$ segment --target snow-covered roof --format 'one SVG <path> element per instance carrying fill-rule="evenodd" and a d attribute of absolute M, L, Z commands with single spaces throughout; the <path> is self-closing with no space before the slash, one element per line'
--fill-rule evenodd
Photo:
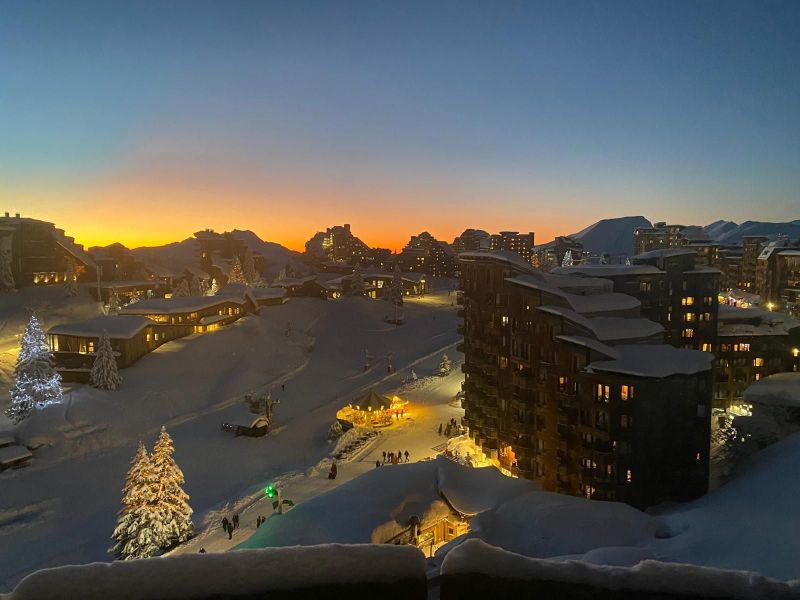
<path fill-rule="evenodd" d="M 611 342 L 625 340 L 647 339 L 663 333 L 663 327 L 658 323 L 642 318 L 604 317 L 586 317 L 569 308 L 549 305 L 536 306 L 536 310 L 560 316 L 594 334 L 599 341 Z"/>
<path fill-rule="evenodd" d="M 718 333 L 719 337 L 744 336 L 787 336 L 791 330 L 800 327 L 800 320 L 784 313 L 769 311 L 758 307 L 744 308 L 738 308 L 720 304 L 718 315 Z"/>
<path fill-rule="evenodd" d="M 70 323 L 55 325 L 48 330 L 48 334 L 87 337 L 99 337 L 106 331 L 111 339 L 129 339 L 133 337 L 146 327 L 150 325 L 155 325 L 153 321 L 144 316 L 122 315 L 103 315 L 88 320 Z"/>
<path fill-rule="evenodd" d="M 180 275 L 180 272 L 163 265 L 158 264 L 154 263 L 145 263 L 145 269 L 153 275 L 157 277 L 176 277 Z"/>
<path fill-rule="evenodd" d="M 388 409 L 391 405 L 391 400 L 387 397 L 379 394 L 373 390 L 370 390 L 369 392 L 351 401 L 350 405 L 355 407 L 362 411 L 371 410 L 375 411 Z"/>
<path fill-rule="evenodd" d="M 244 305 L 245 300 L 239 296 L 231 295 L 222 295 L 219 296 L 179 297 L 146 299 L 126 306 L 121 309 L 121 314 L 138 315 L 161 314 L 178 314 L 211 308 L 225 302 L 233 302 Z"/>
<path fill-rule="evenodd" d="M 753 383 L 744 391 L 744 400 L 748 403 L 787 407 L 800 408 L 800 373 L 780 373 L 771 375 Z"/>
<path fill-rule="evenodd" d="M 711 353 L 688 349 L 681 349 L 663 344 L 650 345 L 646 344 L 614 346 L 619 353 L 619 358 L 612 360 L 591 362 L 587 368 L 591 371 L 598 371 L 615 373 L 637 377 L 663 378 L 675 375 L 691 375 L 711 370 L 714 357 Z"/>
<path fill-rule="evenodd" d="M 270 287 L 266 288 L 255 288 L 251 291 L 256 299 L 281 298 L 286 296 L 286 289 L 279 287 Z"/>
<path fill-rule="evenodd" d="M 459 254 L 459 259 L 484 260 L 488 259 L 506 263 L 525 270 L 529 272 L 533 271 L 532 265 L 527 262 L 518 254 L 514 252 L 502 250 L 496 251 L 469 251 Z"/>
<path fill-rule="evenodd" d="M 113 281 L 106 281 L 100 282 L 99 288 L 104 289 L 110 289 L 130 287 L 143 287 L 152 288 L 161 286 L 162 282 L 158 280 L 117 280 Z"/>
<path fill-rule="evenodd" d="M 653 250 L 636 255 L 631 259 L 634 261 L 651 259 L 666 258 L 685 255 L 695 255 L 696 251 L 689 248 L 664 248 Z"/>
<path fill-rule="evenodd" d="M 594 277 L 610 277 L 624 275 L 653 275 L 663 273 L 657 267 L 650 265 L 589 264 L 567 267 L 560 267 L 553 269 L 552 273 L 556 274 L 573 275 L 582 275 Z"/>
<path fill-rule="evenodd" d="M 309 275 L 304 277 L 296 278 L 287 278 L 280 280 L 273 281 L 271 285 L 273 287 L 290 287 L 299 286 L 317 279 L 317 275 Z"/>
<path fill-rule="evenodd" d="M 597 352 L 605 355 L 609 358 L 619 358 L 619 353 L 611 347 L 595 339 L 586 336 L 560 335 L 555 337 L 556 339 L 566 343 L 572 344 L 585 347 Z"/>
<path fill-rule="evenodd" d="M 633 310 L 641 306 L 641 302 L 636 298 L 627 294 L 617 293 L 606 293 L 581 296 L 571 294 L 567 295 L 567 299 L 575 311 L 583 314 L 594 313 L 598 313 Z"/>

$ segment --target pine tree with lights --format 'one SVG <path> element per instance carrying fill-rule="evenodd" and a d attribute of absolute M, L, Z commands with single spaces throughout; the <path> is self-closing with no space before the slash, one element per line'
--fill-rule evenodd
<path fill-rule="evenodd" d="M 71 259 L 67 261 L 64 291 L 65 297 L 74 297 L 78 295 L 78 289 L 75 271 L 74 263 Z"/>
<path fill-rule="evenodd" d="M 13 424 L 23 420 L 34 410 L 62 401 L 61 377 L 54 368 L 53 356 L 48 346 L 45 334 L 36 316 L 33 314 L 23 334 L 14 372 L 14 380 L 10 393 L 11 401 L 5 412 Z"/>
<path fill-rule="evenodd" d="M 194 297 L 198 297 L 203 295 L 202 283 L 200 279 L 197 275 L 193 275 L 189 289 L 189 295 Z"/>
<path fill-rule="evenodd" d="M 361 269 L 360 263 L 356 263 L 351 279 L 350 290 L 350 294 L 356 296 L 363 296 L 365 293 L 365 285 Z"/>
<path fill-rule="evenodd" d="M 5 292 L 14 292 L 16 291 L 12 268 L 12 263 L 11 236 L 3 236 L 0 240 L 0 291 Z"/>
<path fill-rule="evenodd" d="M 567 250 L 564 255 L 561 266 L 564 267 L 568 267 L 573 266 L 574 263 L 571 250 Z"/>
<path fill-rule="evenodd" d="M 447 375 L 451 372 L 452 368 L 451 362 L 449 358 L 446 354 L 443 354 L 440 360 L 439 369 L 438 368 L 439 375 L 443 377 Z"/>
<path fill-rule="evenodd" d="M 159 483 L 156 499 L 157 506 L 162 518 L 163 529 L 162 534 L 161 547 L 165 549 L 170 548 L 191 538 L 193 534 L 192 510 L 188 503 L 189 497 L 181 487 L 185 482 L 183 474 L 173 458 L 174 450 L 173 442 L 163 425 L 159 437 L 154 446 L 152 457 L 153 466 Z"/>
<path fill-rule="evenodd" d="M 228 283 L 247 283 L 244 274 L 242 264 L 238 256 L 235 255 L 232 262 L 231 267 L 230 273 L 228 279 Z"/>
<path fill-rule="evenodd" d="M 124 560 L 152 557 L 161 549 L 164 536 L 163 518 L 158 509 L 157 500 L 160 485 L 153 460 L 140 440 L 137 452 L 132 461 L 123 490 L 123 507 L 118 516 L 118 520 L 112 537 L 116 542 L 111 551 Z"/>
<path fill-rule="evenodd" d="M 108 334 L 105 331 L 100 338 L 94 362 L 90 372 L 90 382 L 95 388 L 106 390 L 117 390 L 121 385 L 122 379 L 119 374 L 117 364 Z"/>
<path fill-rule="evenodd" d="M 212 278 L 211 285 L 209 289 L 209 295 L 216 295 L 219 289 L 216 278 Z"/>
<path fill-rule="evenodd" d="M 389 295 L 389 298 L 396 306 L 403 306 L 403 293 L 402 274 L 399 263 L 395 264 Z"/>

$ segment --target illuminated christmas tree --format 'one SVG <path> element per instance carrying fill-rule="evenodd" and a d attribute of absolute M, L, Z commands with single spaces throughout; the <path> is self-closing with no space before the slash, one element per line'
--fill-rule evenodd
<path fill-rule="evenodd" d="M 157 501 L 159 483 L 153 461 L 147 452 L 144 444 L 140 442 L 137 452 L 132 461 L 123 490 L 124 494 L 122 502 L 123 507 L 118 516 L 117 525 L 113 533 L 113 538 L 116 542 L 112 550 L 120 559 L 127 560 L 151 557 L 160 550 L 163 537 L 162 517 L 157 508 Z"/>
<path fill-rule="evenodd" d="M 53 356 L 48 346 L 45 334 L 34 314 L 30 320 L 23 334 L 14 372 L 14 381 L 10 392 L 11 402 L 5 411 L 10 420 L 15 423 L 22 421 L 34 410 L 62 401 L 61 377 L 56 371 L 53 364 Z"/>
<path fill-rule="evenodd" d="M 242 265 L 238 256 L 234 256 L 231 266 L 230 273 L 228 279 L 228 283 L 247 283 L 244 274 L 243 270 Z"/>
<path fill-rule="evenodd" d="M 170 548 L 191 538 L 193 534 L 192 510 L 188 502 L 190 496 L 181 488 L 185 481 L 183 474 L 173 458 L 174 450 L 173 441 L 163 426 L 152 453 L 152 461 L 159 484 L 156 498 L 156 502 L 161 518 L 162 532 L 161 547 L 165 549 Z"/>
<path fill-rule="evenodd" d="M 104 332 L 100 339 L 94 362 L 90 372 L 90 383 L 95 387 L 99 389 L 110 390 L 115 390 L 120 387 L 122 380 L 119 374 L 116 359 L 113 352 L 108 334 Z"/>
<path fill-rule="evenodd" d="M 567 250 L 564 255 L 561 266 L 564 267 L 568 267 L 573 266 L 574 263 L 571 250 Z"/>
<path fill-rule="evenodd" d="M 443 354 L 441 358 L 438 371 L 440 376 L 446 376 L 451 372 L 452 366 L 451 362 L 449 358 L 446 354 Z"/>
<path fill-rule="evenodd" d="M 403 293 L 402 274 L 399 263 L 395 264 L 389 295 L 389 300 L 398 306 L 403 306 Z"/>
<path fill-rule="evenodd" d="M 365 285 L 362 274 L 360 263 L 356 263 L 351 279 L 350 290 L 350 294 L 353 295 L 363 296 L 365 292 Z"/>

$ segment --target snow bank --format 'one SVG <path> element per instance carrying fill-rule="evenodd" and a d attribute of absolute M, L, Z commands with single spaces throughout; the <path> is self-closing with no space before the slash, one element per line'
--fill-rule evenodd
<path fill-rule="evenodd" d="M 237 596 L 267 597 L 271 591 L 304 589 L 353 584 L 397 583 L 425 585 L 425 559 L 421 552 L 410 546 L 379 545 L 323 546 L 268 549 L 219 554 L 183 555 L 141 560 L 59 567 L 36 572 L 21 581 L 10 596 L 11 600 L 46 600 L 72 598 L 86 600 L 114 598 L 118 600 L 198 598 L 229 598 Z"/>
<path fill-rule="evenodd" d="M 637 590 L 642 592 L 684 595 L 688 597 L 716 597 L 742 599 L 769 598 L 773 599 L 800 598 L 800 586 L 795 583 L 788 584 L 769 579 L 755 573 L 740 571 L 727 571 L 681 564 L 670 564 L 654 561 L 644 561 L 631 568 L 592 565 L 581 561 L 556 561 L 533 559 L 496 548 L 478 540 L 469 540 L 450 552 L 442 563 L 441 572 L 444 577 L 451 576 L 481 574 L 492 578 L 529 581 L 562 582 L 569 586 L 585 585 L 604 590 Z"/>

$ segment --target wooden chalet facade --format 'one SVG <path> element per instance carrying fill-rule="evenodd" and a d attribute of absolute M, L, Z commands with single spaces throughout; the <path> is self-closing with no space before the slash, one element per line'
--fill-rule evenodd
<path fill-rule="evenodd" d="M 159 324 L 190 325 L 193 333 L 201 333 L 215 330 L 222 326 L 232 323 L 249 313 L 257 313 L 260 307 L 252 294 L 245 293 L 241 296 L 237 295 L 225 295 L 190 297 L 155 298 L 128 305 L 121 309 L 120 315 L 137 315 L 146 317 Z"/>

